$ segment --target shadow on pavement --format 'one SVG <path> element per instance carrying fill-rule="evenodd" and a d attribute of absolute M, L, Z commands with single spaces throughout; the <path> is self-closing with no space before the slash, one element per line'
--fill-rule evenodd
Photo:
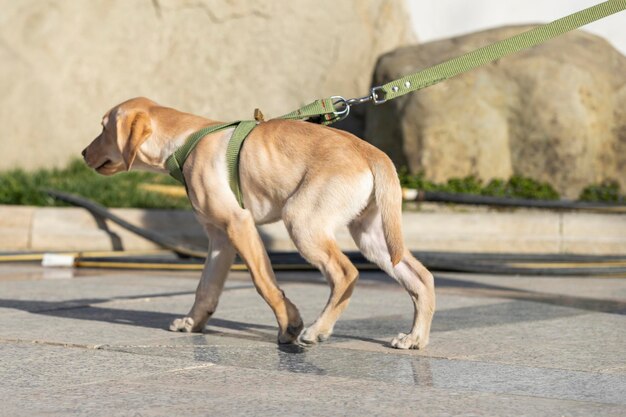
<path fill-rule="evenodd" d="M 486 327 L 526 321 L 535 321 L 582 314 L 586 311 L 610 313 L 622 315 L 626 313 L 626 302 L 535 292 L 438 276 L 437 281 L 438 288 L 456 291 L 465 296 L 490 297 L 503 299 L 509 302 L 448 309 L 436 313 L 432 331 L 437 332 L 480 327 Z M 0 307 L 21 310 L 31 313 L 54 317 L 97 321 L 159 329 L 166 329 L 171 321 L 181 315 L 161 312 L 114 308 L 97 305 L 112 301 L 167 297 L 192 294 L 191 290 L 183 292 L 172 292 L 105 299 L 98 298 L 51 301 L 0 299 Z M 364 319 L 352 320 L 339 320 L 334 335 L 336 339 L 354 339 L 382 344 L 377 338 L 388 338 L 390 334 L 410 326 L 411 318 L 407 312 L 406 317 L 398 315 L 376 316 Z M 212 318 L 206 333 L 221 333 L 218 329 L 237 332 L 233 334 L 228 331 L 228 336 L 255 340 L 268 338 L 268 329 L 272 334 L 277 330 L 275 326 Z M 384 312 L 383 305 L 380 312 Z"/>
<path fill-rule="evenodd" d="M 455 288 L 462 289 L 464 295 L 468 296 L 493 297 L 510 299 L 514 300 L 534 302 L 562 307 L 566 307 L 595 312 L 600 312 L 623 315 L 626 315 L 626 302 L 607 299 L 600 299 L 531 291 L 488 284 L 480 283 L 445 277 L 437 276 L 436 281 L 437 288 Z"/>

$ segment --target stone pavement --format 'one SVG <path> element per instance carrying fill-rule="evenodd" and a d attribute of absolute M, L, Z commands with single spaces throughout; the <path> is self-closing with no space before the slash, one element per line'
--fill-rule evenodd
<path fill-rule="evenodd" d="M 461 415 L 484 416 L 626 416 L 626 280 L 622 278 L 547 278 L 436 273 L 438 305 L 429 346 L 423 351 L 399 351 L 387 347 L 390 338 L 409 328 L 413 312 L 409 298 L 395 283 L 376 272 L 363 273 L 350 306 L 336 326 L 334 337 L 325 344 L 306 349 L 275 345 L 276 327 L 272 313 L 257 294 L 246 273 L 232 273 L 215 316 L 204 334 L 172 333 L 164 330 L 172 319 L 188 312 L 199 273 L 44 270 L 33 265 L 0 265 L 0 416 L 48 415 L 125 416 L 249 415 L 364 416 L 438 416 Z M 329 289 L 317 272 L 285 273 L 278 273 L 282 288 L 300 309 L 306 323 L 310 323 L 325 303 Z"/>

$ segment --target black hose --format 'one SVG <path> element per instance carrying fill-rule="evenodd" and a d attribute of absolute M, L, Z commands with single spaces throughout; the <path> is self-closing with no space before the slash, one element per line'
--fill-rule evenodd
<path fill-rule="evenodd" d="M 580 276 L 626 274 L 626 257 L 613 255 L 598 256 L 590 255 L 546 254 L 503 254 L 481 253 L 425 252 L 414 252 L 417 258 L 428 268 L 437 271 L 469 272 L 495 274 L 532 275 L 576 275 Z M 171 250 L 178 255 L 193 259 L 179 259 L 163 257 L 106 257 L 78 256 L 76 262 L 77 266 L 121 268 L 128 267 L 136 268 L 142 265 L 151 269 L 177 269 L 181 265 L 201 265 L 206 253 L 203 249 L 181 244 L 158 233 L 135 226 L 113 214 L 106 208 L 90 200 L 54 190 L 45 190 L 48 194 L 62 201 L 85 208 L 95 215 L 105 218 L 138 235 Z M 277 269 L 288 270 L 314 269 L 296 252 L 274 252 L 269 254 L 271 262 Z M 359 252 L 347 252 L 349 259 L 361 269 L 376 269 L 375 265 L 371 264 Z M 237 265 L 242 267 L 242 262 L 238 259 Z"/>
<path fill-rule="evenodd" d="M 615 275 L 626 276 L 626 257 L 612 256 L 543 255 L 493 254 L 443 253 L 429 252 L 412 252 L 428 268 L 433 271 L 464 272 L 511 275 L 576 276 L 605 275 Z M 174 255 L 124 255 L 120 252 L 113 255 L 92 255 L 88 253 L 76 253 L 75 263 L 76 267 L 115 269 L 189 270 L 200 270 L 203 266 L 203 260 L 199 258 L 179 258 Z M 317 270 L 295 252 L 270 252 L 269 257 L 275 270 Z M 40 262 L 45 253 L 0 253 L 0 262 Z M 378 270 L 377 266 L 369 262 L 358 252 L 345 253 L 352 263 L 360 270 Z M 245 269 L 244 263 L 238 258 L 233 269 Z"/>
<path fill-rule="evenodd" d="M 470 272 L 496 274 L 531 275 L 577 275 L 626 274 L 626 256 L 588 256 L 566 255 L 544 255 L 538 254 L 530 255 L 508 254 L 479 254 L 463 253 L 420 252 L 414 251 L 413 254 L 428 268 L 435 271 Z M 296 266 L 300 269 L 306 262 L 298 253 L 293 252 L 269 253 L 271 261 L 288 269 L 289 264 Z M 345 252 L 352 263 L 366 269 L 376 269 L 375 265 L 371 264 L 360 252 Z"/>
<path fill-rule="evenodd" d="M 479 253 L 469 252 L 449 252 L 427 251 L 413 251 L 412 253 L 419 259 L 438 259 L 443 260 L 452 259 L 457 260 L 488 261 L 492 262 L 495 260 L 503 262 L 548 262 L 552 263 L 575 262 L 589 262 L 593 263 L 615 261 L 619 261 L 626 262 L 626 255 L 590 255 L 568 254 L 556 254 L 552 253 L 548 254 L 502 253 L 493 253 L 483 252 Z"/>
<path fill-rule="evenodd" d="M 86 209 L 94 215 L 107 219 L 117 224 L 121 227 L 135 234 L 153 242 L 167 249 L 171 250 L 178 255 L 183 257 L 206 258 L 207 253 L 204 249 L 189 245 L 180 243 L 155 232 L 135 226 L 112 213 L 106 208 L 90 200 L 70 194 L 50 189 L 43 190 L 51 196 L 57 199 Z"/>
<path fill-rule="evenodd" d="M 500 207 L 510 207 L 531 208 L 554 209 L 601 210 L 605 211 L 626 212 L 626 205 L 622 204 L 615 204 L 583 202 L 568 200 L 546 200 L 500 197 L 486 196 L 470 194 L 423 191 L 419 191 L 414 201 L 419 202 L 437 202 L 472 205 L 484 205 Z"/>
<path fill-rule="evenodd" d="M 620 258 L 621 262 L 592 261 L 590 258 L 585 262 L 568 263 L 555 261 L 539 263 L 527 262 L 511 262 L 475 260 L 463 253 L 450 253 L 445 259 L 430 256 L 425 253 L 415 253 L 422 263 L 432 271 L 465 272 L 510 275 L 574 276 L 607 275 L 626 275 L 626 259 Z M 127 269 L 198 270 L 202 268 L 203 262 L 198 259 L 188 259 L 144 257 L 101 257 L 79 256 L 76 260 L 76 265 L 80 267 L 114 268 Z M 317 270 L 310 265 L 297 252 L 275 252 L 268 255 L 275 270 Z M 360 270 L 378 270 L 377 266 L 369 262 L 359 253 L 350 252 L 346 254 L 352 263 Z M 238 258 L 233 269 L 245 269 L 244 263 Z"/>

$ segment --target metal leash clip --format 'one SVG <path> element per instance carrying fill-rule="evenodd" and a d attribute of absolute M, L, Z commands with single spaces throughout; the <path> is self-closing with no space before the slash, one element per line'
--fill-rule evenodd
<path fill-rule="evenodd" d="M 379 86 L 371 88 L 370 95 L 362 97 L 350 99 L 347 100 L 347 103 L 352 106 L 353 105 L 357 105 L 366 103 L 370 101 L 377 105 L 385 102 L 388 100 L 384 97 L 385 95 L 383 87 Z"/>
<path fill-rule="evenodd" d="M 344 101 L 350 106 L 362 104 L 372 101 L 375 105 L 381 104 L 387 101 L 383 87 L 377 86 L 371 89 L 369 95 L 361 97 L 349 99 L 346 100 L 340 97 L 342 101 Z"/>
<path fill-rule="evenodd" d="M 346 99 L 341 96 L 332 96 L 331 98 L 335 107 L 339 107 L 340 108 L 332 113 L 339 118 L 337 120 L 343 120 L 349 115 L 351 106 L 363 104 L 372 101 L 375 105 L 381 104 L 387 101 L 383 87 L 377 86 L 371 89 L 370 95 L 351 99 Z"/>

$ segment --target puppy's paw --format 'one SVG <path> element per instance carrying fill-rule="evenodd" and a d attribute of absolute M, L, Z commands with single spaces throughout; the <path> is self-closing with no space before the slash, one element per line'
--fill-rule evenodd
<path fill-rule="evenodd" d="M 399 333 L 397 337 L 394 338 L 391 342 L 391 346 L 398 349 L 421 349 L 427 346 L 428 341 L 422 342 L 421 339 L 412 337 L 409 333 L 409 335 L 403 333 Z"/>
<path fill-rule="evenodd" d="M 278 344 L 287 344 L 292 343 L 297 340 L 303 328 L 303 323 L 298 316 L 298 321 L 294 324 L 290 324 L 284 332 L 279 331 L 278 338 Z"/>
<path fill-rule="evenodd" d="M 185 332 L 201 332 L 203 329 L 195 325 L 194 319 L 190 317 L 185 317 L 183 318 L 176 319 L 170 324 L 169 329 L 170 331 Z"/>
<path fill-rule="evenodd" d="M 304 329 L 298 338 L 298 342 L 301 344 L 306 345 L 312 345 L 317 343 L 317 332 L 313 331 L 311 327 Z"/>
<path fill-rule="evenodd" d="M 317 330 L 315 327 L 312 326 L 305 329 L 300 335 L 298 339 L 298 343 L 305 345 L 312 345 L 328 340 L 332 333 L 332 330 L 327 331 L 323 332 Z"/>

